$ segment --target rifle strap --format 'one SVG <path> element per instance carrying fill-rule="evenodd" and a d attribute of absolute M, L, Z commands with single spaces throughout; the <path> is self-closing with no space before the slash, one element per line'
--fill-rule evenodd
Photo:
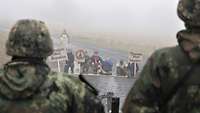
<path fill-rule="evenodd" d="M 89 90 L 97 96 L 99 94 L 98 90 L 89 83 L 81 73 L 79 76 L 79 79 L 83 82 L 88 86 Z"/>

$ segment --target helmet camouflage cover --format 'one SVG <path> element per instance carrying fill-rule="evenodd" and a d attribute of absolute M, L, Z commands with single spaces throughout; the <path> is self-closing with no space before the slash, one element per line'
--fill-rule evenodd
<path fill-rule="evenodd" d="M 200 0 L 180 0 L 178 6 L 177 10 L 178 14 L 178 15 L 180 18 L 181 19 L 185 22 L 187 28 L 188 27 L 199 27 L 200 25 Z"/>
<path fill-rule="evenodd" d="M 6 45 L 7 54 L 11 56 L 30 57 L 45 58 L 52 54 L 53 50 L 53 47 L 52 40 L 51 40 L 49 32 L 44 22 L 35 20 L 24 19 L 26 20 L 19 20 L 12 28 L 9 34 L 9 36 Z"/>

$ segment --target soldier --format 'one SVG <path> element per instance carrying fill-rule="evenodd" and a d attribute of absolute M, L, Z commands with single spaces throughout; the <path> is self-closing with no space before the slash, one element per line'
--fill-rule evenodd
<path fill-rule="evenodd" d="M 200 0 L 180 0 L 178 6 L 178 15 L 185 23 L 186 29 L 181 31 L 177 33 L 178 46 L 174 47 L 166 48 L 158 50 L 150 57 L 141 73 L 140 77 L 135 84 L 129 93 L 124 105 L 123 109 L 123 113 L 200 113 L 200 75 L 199 77 L 200 69 L 200 8 Z"/>
<path fill-rule="evenodd" d="M 46 58 L 52 54 L 53 50 L 52 41 L 49 33 L 47 28 L 43 22 L 35 20 L 27 20 L 19 20 L 12 28 L 9 34 L 8 40 L 6 44 L 7 54 L 12 56 L 12 60 L 4 65 L 3 71 L 0 72 L 0 113 L 104 113 L 102 105 L 92 92 L 91 93 L 92 89 L 84 83 L 77 79 L 70 76 L 66 76 L 65 73 L 61 73 L 51 72 L 49 67 L 46 63 Z"/>

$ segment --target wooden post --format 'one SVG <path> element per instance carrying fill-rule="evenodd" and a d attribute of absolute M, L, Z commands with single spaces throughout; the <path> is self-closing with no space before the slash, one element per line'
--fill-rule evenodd
<path fill-rule="evenodd" d="M 60 67 L 60 62 L 61 61 L 57 60 L 58 68 L 58 72 L 61 72 Z"/>
<path fill-rule="evenodd" d="M 119 109 L 120 99 L 119 97 L 114 97 L 113 96 L 112 101 L 111 113 L 119 113 Z"/>

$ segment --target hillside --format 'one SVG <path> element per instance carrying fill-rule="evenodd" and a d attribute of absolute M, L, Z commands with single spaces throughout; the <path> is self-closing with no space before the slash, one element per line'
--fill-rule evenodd
<path fill-rule="evenodd" d="M 72 40 L 78 41 L 80 42 L 92 44 L 100 48 L 109 48 L 122 51 L 127 52 L 127 53 L 131 51 L 135 52 L 139 52 L 145 54 L 145 55 L 149 55 L 155 48 L 154 46 L 146 45 L 141 44 L 143 43 L 138 43 L 134 42 L 134 40 L 119 39 L 111 38 L 102 38 L 86 37 L 82 36 L 84 37 L 79 36 L 81 37 L 71 37 L 73 38 Z"/>

